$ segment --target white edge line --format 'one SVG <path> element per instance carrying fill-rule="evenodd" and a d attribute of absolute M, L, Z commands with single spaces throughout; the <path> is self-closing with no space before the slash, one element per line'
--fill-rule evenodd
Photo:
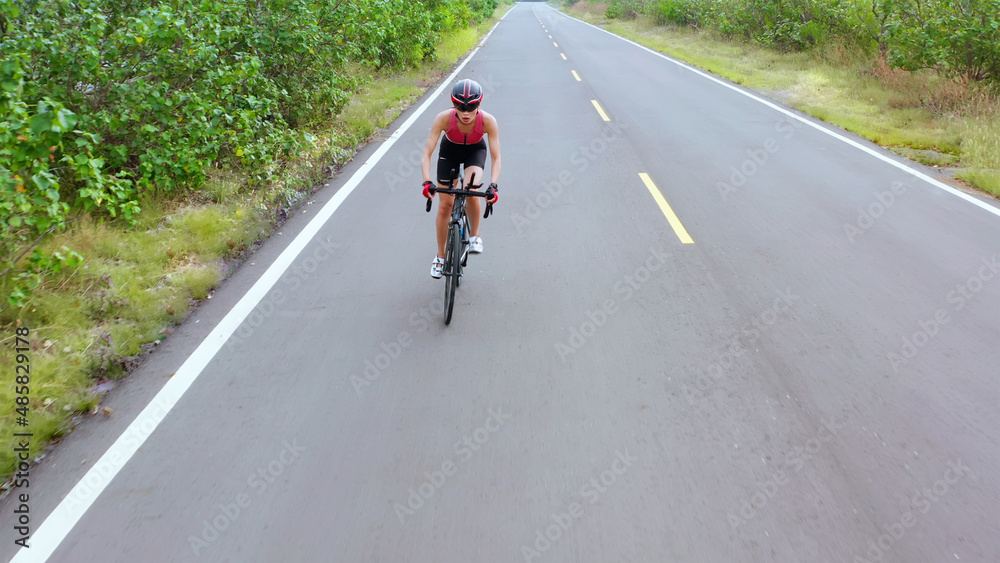
<path fill-rule="evenodd" d="M 1000 217 L 1000 208 L 989 204 L 931 177 L 900 162 L 890 158 L 870 148 L 844 136 L 840 133 L 818 124 L 777 105 L 771 102 L 697 68 L 640 44 L 578 19 L 545 5 L 563 16 L 608 34 L 657 56 L 759 102 L 785 115 L 838 139 L 930 184 L 967 201 L 995 215 Z"/>
<path fill-rule="evenodd" d="M 508 10 L 461 63 L 426 100 L 366 161 L 292 241 L 258 280 L 192 353 L 171 378 L 121 435 L 54 509 L 31 536 L 28 550 L 22 547 L 12 559 L 10 563 L 30 563 L 47 561 L 83 515 L 157 427 L 199 376 L 207 365 L 325 223 L 394 144 L 436 99 L 478 51 L 510 10 Z"/>

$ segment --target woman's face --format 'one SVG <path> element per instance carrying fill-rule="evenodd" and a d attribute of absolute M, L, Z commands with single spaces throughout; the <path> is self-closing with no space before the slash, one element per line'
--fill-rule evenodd
<path fill-rule="evenodd" d="M 464 111 L 456 107 L 457 116 L 460 121 L 465 124 L 471 123 L 475 116 L 478 111 L 478 105 L 476 108 L 470 111 Z"/>

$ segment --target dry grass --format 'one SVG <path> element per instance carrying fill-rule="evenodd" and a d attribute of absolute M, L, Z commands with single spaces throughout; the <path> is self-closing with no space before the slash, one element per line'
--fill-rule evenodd
<path fill-rule="evenodd" d="M 579 14 L 588 15 L 586 16 L 604 18 L 608 7 L 609 7 L 609 3 L 605 2 L 592 2 L 585 0 L 580 0 L 571 6 L 570 11 L 574 13 L 574 15 Z"/>

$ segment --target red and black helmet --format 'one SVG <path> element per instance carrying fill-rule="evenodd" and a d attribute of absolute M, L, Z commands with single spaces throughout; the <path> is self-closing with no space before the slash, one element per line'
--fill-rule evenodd
<path fill-rule="evenodd" d="M 483 98 L 483 92 L 481 86 L 473 80 L 469 79 L 463 79 L 453 86 L 451 98 L 453 103 L 457 106 L 464 106 L 471 109 L 480 104 Z"/>

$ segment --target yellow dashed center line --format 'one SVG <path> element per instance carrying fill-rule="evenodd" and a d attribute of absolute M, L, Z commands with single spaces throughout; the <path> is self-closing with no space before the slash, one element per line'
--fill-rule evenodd
<path fill-rule="evenodd" d="M 604 111 L 600 105 L 597 100 L 592 100 L 592 103 L 604 121 L 610 121 L 610 119 Z"/>
<path fill-rule="evenodd" d="M 575 70 L 570 70 L 577 81 L 583 81 Z"/>
<path fill-rule="evenodd" d="M 554 46 L 558 47 L 558 44 L 555 42 L 553 42 Z"/>
<path fill-rule="evenodd" d="M 639 173 L 639 175 L 677 235 L 683 244 L 693 244 L 694 242 L 657 187 L 647 173 Z"/>
<path fill-rule="evenodd" d="M 561 53 L 561 56 L 563 60 L 566 60 L 567 58 L 565 54 L 563 53 Z"/>

